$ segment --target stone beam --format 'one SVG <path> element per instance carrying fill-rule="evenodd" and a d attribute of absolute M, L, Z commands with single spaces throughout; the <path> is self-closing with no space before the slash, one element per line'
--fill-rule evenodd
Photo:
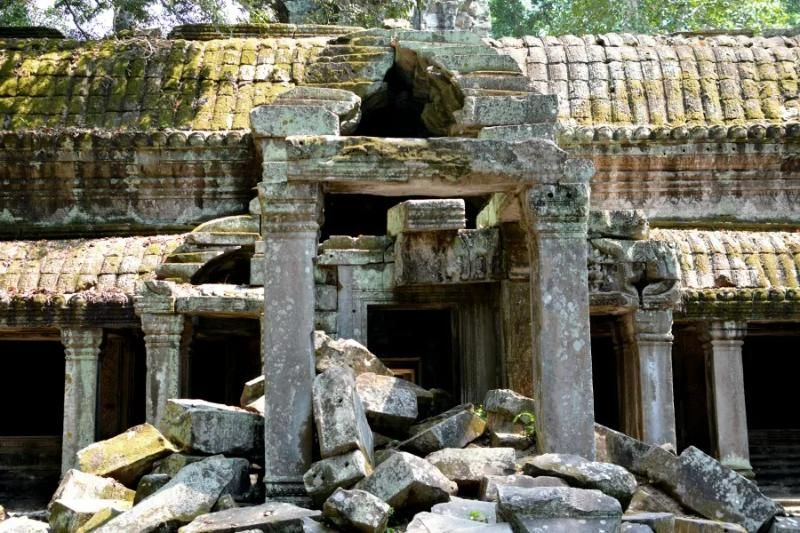
<path fill-rule="evenodd" d="M 533 390 L 538 410 L 536 424 L 538 447 L 543 452 L 573 453 L 593 460 L 595 454 L 594 435 L 594 413 L 589 315 L 589 290 L 586 281 L 587 249 L 587 224 L 589 200 L 588 176 L 577 171 L 570 181 L 533 187 L 520 198 L 527 231 L 531 271 L 530 275 L 533 358 Z"/>
<path fill-rule="evenodd" d="M 266 398 L 264 415 L 267 434 L 265 441 L 265 482 L 267 498 L 293 500 L 305 498 L 306 494 L 302 478 L 312 462 L 313 427 L 311 393 L 314 374 L 314 349 L 313 340 L 315 301 L 314 280 L 314 260 L 317 254 L 319 225 L 322 205 L 322 194 L 317 184 L 261 183 L 259 189 L 262 217 L 262 233 L 264 244 L 264 312 L 262 346 Z"/>
<path fill-rule="evenodd" d="M 394 196 L 418 194 L 432 196 L 475 195 L 506 191 L 517 192 L 536 183 L 556 183 L 577 167 L 592 168 L 589 164 L 568 159 L 567 154 L 550 141 L 538 139 L 515 142 L 461 138 L 406 139 L 394 138 L 319 136 L 298 136 L 286 138 L 286 178 L 291 182 L 321 182 L 330 192 L 351 192 Z"/>
<path fill-rule="evenodd" d="M 96 405 L 99 351 L 103 336 L 103 330 L 99 328 L 88 329 L 74 328 L 63 328 L 60 333 L 65 350 L 65 376 L 62 454 L 62 473 L 74 467 L 77 461 L 76 452 L 94 442 L 96 425 Z"/>

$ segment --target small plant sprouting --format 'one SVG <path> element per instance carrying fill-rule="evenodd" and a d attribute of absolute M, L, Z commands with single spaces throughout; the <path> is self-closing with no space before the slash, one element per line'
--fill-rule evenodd
<path fill-rule="evenodd" d="M 479 522 L 484 523 L 488 523 L 488 518 L 481 512 L 477 510 L 474 510 L 469 512 L 468 516 L 471 521 Z"/>
<path fill-rule="evenodd" d="M 513 418 L 512 422 L 515 424 L 521 424 L 526 437 L 530 439 L 534 438 L 535 430 L 535 416 L 532 412 L 528 411 L 524 411 L 519 413 Z"/>
<path fill-rule="evenodd" d="M 485 409 L 483 405 L 481 404 L 477 404 L 473 409 L 474 414 L 475 414 L 482 419 L 485 420 L 487 419 L 487 414 Z"/>

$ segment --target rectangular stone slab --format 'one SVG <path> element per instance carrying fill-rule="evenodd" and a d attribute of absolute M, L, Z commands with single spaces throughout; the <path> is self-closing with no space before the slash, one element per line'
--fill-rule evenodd
<path fill-rule="evenodd" d="M 200 516 L 188 525 L 180 528 L 179 533 L 230 533 L 249 530 L 255 530 L 267 532 L 303 532 L 303 518 L 320 516 L 320 511 L 309 510 L 287 503 L 269 502 L 262 505 L 248 507 L 236 508 Z"/>

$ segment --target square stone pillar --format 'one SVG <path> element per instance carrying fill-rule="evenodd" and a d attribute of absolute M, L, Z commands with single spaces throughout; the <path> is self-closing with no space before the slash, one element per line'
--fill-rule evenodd
<path fill-rule="evenodd" d="M 541 452 L 574 453 L 591 460 L 595 457 L 594 434 L 594 413 L 589 313 L 589 298 L 587 260 L 587 221 L 589 201 L 588 174 L 575 183 L 544 184 L 530 189 L 521 199 L 526 224 L 530 266 L 533 373 L 533 390 L 537 408 L 536 419 L 537 442 Z"/>
<path fill-rule="evenodd" d="M 709 324 L 709 344 L 706 351 L 710 401 L 712 412 L 712 438 L 715 442 L 717 454 L 721 463 L 735 470 L 752 475 L 752 468 L 749 457 L 749 445 L 746 412 L 742 355 L 743 338 L 746 332 L 746 323 L 734 321 L 720 321 Z"/>
<path fill-rule="evenodd" d="M 313 340 L 315 301 L 314 260 L 317 254 L 319 223 L 323 201 L 317 184 L 260 183 L 259 188 L 264 246 L 264 311 L 262 344 L 265 382 L 265 484 L 267 498 L 290 500 L 306 497 L 302 477 L 312 462 L 313 425 L 312 410 L 312 384 L 315 373 Z"/>
<path fill-rule="evenodd" d="M 60 333 L 65 350 L 65 377 L 62 452 L 62 474 L 76 465 L 76 452 L 94 442 L 95 438 L 97 385 L 98 373 L 98 358 L 103 335 L 102 329 L 63 328 Z"/>
<path fill-rule="evenodd" d="M 147 372 L 146 383 L 146 421 L 158 427 L 164 415 L 168 399 L 181 398 L 181 347 L 186 320 L 182 314 L 142 313 L 140 316 L 145 339 Z"/>
<path fill-rule="evenodd" d="M 636 357 L 637 383 L 632 387 L 636 396 L 633 400 L 633 408 L 638 411 L 638 418 L 641 422 L 641 433 L 638 437 L 649 444 L 658 445 L 669 443 L 677 447 L 676 435 L 672 363 L 672 311 L 667 309 L 638 309 L 633 316 L 635 344 L 634 357 Z"/>

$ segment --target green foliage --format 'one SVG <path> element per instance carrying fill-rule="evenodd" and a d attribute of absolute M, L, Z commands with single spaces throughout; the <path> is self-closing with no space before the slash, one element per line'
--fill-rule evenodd
<path fill-rule="evenodd" d="M 34 24 L 30 17 L 31 11 L 31 1 L 12 1 L 0 2 L 0 26 L 24 26 Z"/>
<path fill-rule="evenodd" d="M 512 422 L 515 424 L 522 424 L 525 435 L 530 439 L 534 438 L 535 432 L 535 416 L 532 412 L 524 411 L 519 413 L 513 418 Z"/>
<path fill-rule="evenodd" d="M 674 32 L 742 29 L 758 31 L 770 27 L 786 27 L 800 23 L 800 0 L 749 0 L 745 2 L 734 2 L 727 0 L 490 0 L 494 36 L 504 36 L 578 34 L 595 34 L 611 32 L 669 33 Z"/>
<path fill-rule="evenodd" d="M 485 523 L 489 522 L 488 518 L 481 512 L 477 510 L 474 510 L 469 512 L 468 516 L 469 520 L 477 522 Z"/>
<path fill-rule="evenodd" d="M 481 418 L 481 419 L 486 420 L 487 418 L 487 413 L 483 405 L 479 404 L 480 405 L 476 405 L 473 409 L 474 414 Z"/>
<path fill-rule="evenodd" d="M 349 25 L 368 27 L 380 27 L 384 19 L 391 18 L 409 18 L 415 4 L 417 0 L 393 0 L 388 2 L 381 0 L 316 0 L 306 16 L 307 23 L 322 24 Z M 283 0 L 249 0 L 250 22 L 288 22 L 288 13 L 285 8 Z"/>

